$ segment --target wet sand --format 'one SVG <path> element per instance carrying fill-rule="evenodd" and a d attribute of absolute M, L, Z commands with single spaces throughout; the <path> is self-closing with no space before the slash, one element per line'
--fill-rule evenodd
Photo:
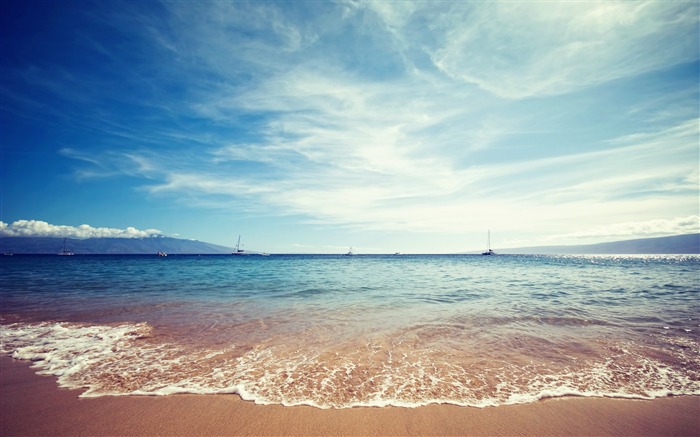
<path fill-rule="evenodd" d="M 0 360 L 0 433 L 3 437 L 27 435 L 37 436 L 176 435 L 292 435 L 296 436 L 353 435 L 379 436 L 386 435 L 563 436 L 700 436 L 700 397 L 671 397 L 648 401 L 588 398 L 567 398 L 546 400 L 532 404 L 479 409 L 444 405 L 433 405 L 417 408 L 358 408 L 339 410 L 324 410 L 308 407 L 263 406 L 244 401 L 235 395 L 173 395 L 165 397 L 124 396 L 78 399 L 79 391 L 58 388 L 54 377 L 36 376 L 28 363 L 15 361 L 5 355 Z"/>

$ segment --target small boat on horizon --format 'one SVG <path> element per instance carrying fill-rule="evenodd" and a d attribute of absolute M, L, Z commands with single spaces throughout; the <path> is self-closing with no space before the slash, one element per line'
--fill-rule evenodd
<path fill-rule="evenodd" d="M 487 256 L 495 255 L 495 252 L 491 249 L 490 238 L 490 230 L 488 231 L 487 244 L 487 250 L 484 252 L 482 252 L 482 255 Z"/>
<path fill-rule="evenodd" d="M 352 247 L 350 247 L 348 252 L 344 255 L 347 256 L 353 256 L 355 255 L 354 250 L 354 248 Z"/>
<path fill-rule="evenodd" d="M 75 254 L 71 251 L 67 250 L 67 238 L 64 238 L 63 247 L 62 246 L 62 251 L 57 254 L 57 255 L 62 256 L 72 256 Z"/>
<path fill-rule="evenodd" d="M 236 243 L 235 249 L 231 254 L 231 255 L 238 256 L 261 256 L 266 257 L 270 256 L 270 253 L 266 252 L 260 252 L 254 251 L 248 252 L 241 248 L 241 235 L 239 235 L 238 238 L 237 245 Z"/>
<path fill-rule="evenodd" d="M 167 257 L 168 255 L 168 254 L 162 251 L 160 251 L 156 254 L 160 257 Z"/>
<path fill-rule="evenodd" d="M 232 252 L 232 255 L 239 256 L 247 255 L 247 254 L 244 250 L 240 248 L 240 244 L 241 236 L 239 235 L 238 237 L 238 241 L 234 252 Z"/>

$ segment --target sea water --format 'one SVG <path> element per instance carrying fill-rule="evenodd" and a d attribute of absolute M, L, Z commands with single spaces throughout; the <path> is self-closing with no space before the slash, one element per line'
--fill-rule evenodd
<path fill-rule="evenodd" d="M 479 407 L 532 402 L 543 398 L 569 395 L 638 398 L 700 394 L 700 256 L 378 256 L 78 256 L 17 256 L 0 258 L 0 350 L 18 360 L 31 360 L 38 373 L 57 376 L 60 386 L 83 389 L 82 396 L 235 393 L 256 403 L 342 408 L 357 406 L 418 406 L 436 402 Z"/>

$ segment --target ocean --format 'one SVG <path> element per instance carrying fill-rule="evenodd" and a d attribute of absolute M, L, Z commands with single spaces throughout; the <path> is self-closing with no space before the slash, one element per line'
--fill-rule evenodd
<path fill-rule="evenodd" d="M 234 394 L 260 404 L 309 405 L 321 408 L 372 406 L 412 407 L 434 403 L 479 407 L 526 403 L 549 397 L 578 396 L 650 399 L 670 395 L 700 395 L 700 255 L 627 256 L 423 255 L 375 256 L 284 255 L 258 256 L 14 256 L 0 257 L 0 350 L 18 360 L 30 360 L 38 373 L 57 376 L 59 386 L 81 389 L 84 397 L 115 395 Z"/>

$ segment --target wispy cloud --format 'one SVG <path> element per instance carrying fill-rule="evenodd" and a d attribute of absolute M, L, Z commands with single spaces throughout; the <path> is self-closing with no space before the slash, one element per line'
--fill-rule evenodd
<path fill-rule="evenodd" d="M 163 18 L 142 13 L 136 27 L 125 18 L 115 21 L 143 39 L 148 54 L 158 60 L 149 87 L 162 80 L 179 92 L 149 101 L 149 107 L 163 109 L 157 122 L 147 129 L 109 122 L 101 126 L 120 147 L 89 151 L 67 148 L 62 153 L 85 164 L 78 174 L 81 178 L 125 174 L 139 179 L 138 184 L 152 195 L 167 196 L 199 204 L 209 201 L 264 213 L 300 216 L 303 220 L 355 229 L 453 232 L 491 227 L 552 233 L 552 222 L 566 230 L 631 221 L 633 213 L 644 219 L 687 215 L 682 209 L 697 199 L 698 114 L 669 114 L 643 126 L 655 95 L 636 103 L 631 126 L 600 128 L 595 102 L 556 100 L 592 87 L 698 59 L 698 4 L 691 2 L 353 2 L 330 3 L 165 2 Z"/>
<path fill-rule="evenodd" d="M 442 38 L 431 55 L 436 65 L 448 75 L 480 87 L 502 97 L 519 98 L 566 93 L 609 81 L 636 75 L 678 63 L 694 61 L 698 58 L 697 24 L 698 20 L 698 4 L 694 2 L 588 2 L 566 3 L 497 2 L 473 4 L 453 3 L 457 13 L 439 23 Z M 459 19 L 469 16 L 469 25 L 459 25 Z"/>
<path fill-rule="evenodd" d="M 542 241 L 553 240 L 592 239 L 622 239 L 636 237 L 648 237 L 700 233 L 700 216 L 694 215 L 695 216 L 677 217 L 670 219 L 660 219 L 645 221 L 638 221 L 619 223 L 596 227 L 569 234 L 550 236 Z"/>
<path fill-rule="evenodd" d="M 261 147 L 248 146 L 241 149 L 231 146 L 213 150 L 205 165 L 206 171 L 199 171 L 193 166 L 185 173 L 167 172 L 165 165 L 161 170 L 164 182 L 147 186 L 151 192 L 161 194 L 186 192 L 202 195 L 225 195 L 253 203 L 247 207 L 313 217 L 314 221 L 366 229 L 387 230 L 393 229 L 454 232 L 466 227 L 485 227 L 490 223 L 512 228 L 514 222 L 541 221 L 541 216 L 555 221 L 567 217 L 589 218 L 608 212 L 618 214 L 625 208 L 638 213 L 644 208 L 660 210 L 676 196 L 694 199 L 698 184 L 698 175 L 695 166 L 696 120 L 660 132 L 634 135 L 610 140 L 616 147 L 590 152 L 582 152 L 538 159 L 457 167 L 448 154 L 438 154 L 429 146 L 422 150 L 419 144 L 407 154 L 405 149 L 394 150 L 390 143 L 403 141 L 403 133 L 379 129 L 370 132 L 378 138 L 364 142 L 377 148 L 354 147 L 353 129 L 347 131 L 349 138 L 343 138 L 342 131 L 318 132 L 312 136 Z M 257 176 L 248 168 L 240 172 L 235 171 L 240 160 L 270 166 Z M 324 147 L 326 141 L 332 142 L 337 147 Z M 637 197 L 647 201 L 637 204 Z"/>
<path fill-rule="evenodd" d="M 124 152 L 112 151 L 104 151 L 106 152 L 77 150 L 72 148 L 64 148 L 59 151 L 64 156 L 90 165 L 84 166 L 75 172 L 75 176 L 80 180 L 89 180 L 99 178 L 107 178 L 125 175 L 135 177 L 149 177 L 149 175 L 157 171 L 157 169 L 148 157 L 139 154 L 135 152 L 123 151 Z M 162 164 L 164 164 L 163 159 L 158 159 Z"/>

